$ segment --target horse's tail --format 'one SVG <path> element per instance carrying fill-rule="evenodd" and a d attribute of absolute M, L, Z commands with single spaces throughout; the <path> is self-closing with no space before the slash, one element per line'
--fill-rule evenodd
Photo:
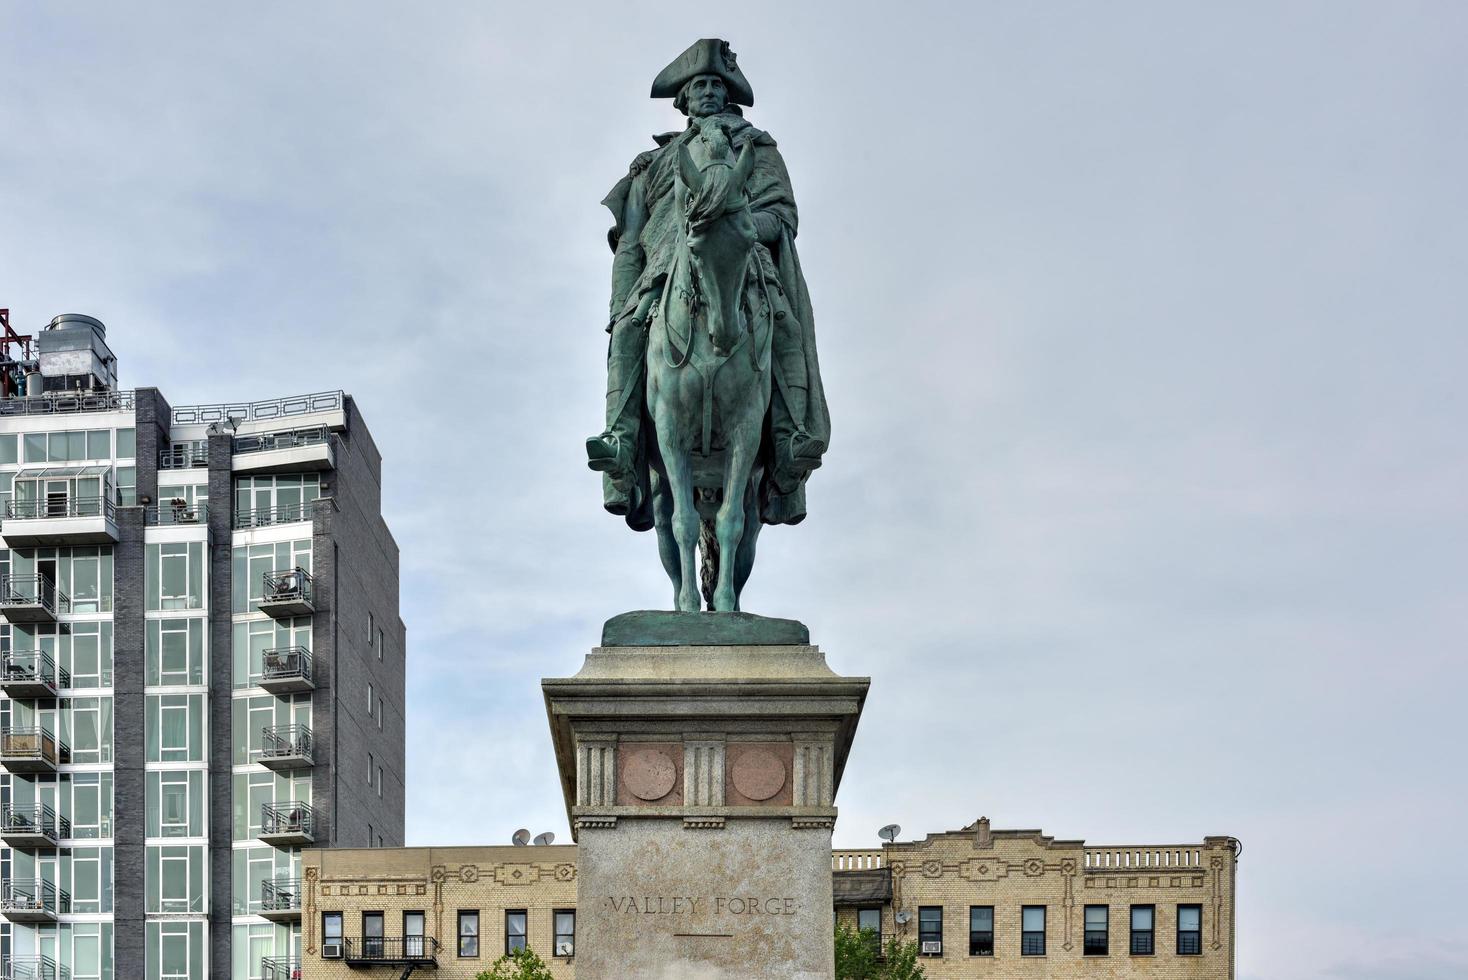
<path fill-rule="evenodd" d="M 713 598 L 719 572 L 719 545 L 715 523 L 712 519 L 705 518 L 700 521 L 700 536 L 698 549 L 700 554 L 700 587 L 707 609 L 713 610 L 714 606 Z"/>

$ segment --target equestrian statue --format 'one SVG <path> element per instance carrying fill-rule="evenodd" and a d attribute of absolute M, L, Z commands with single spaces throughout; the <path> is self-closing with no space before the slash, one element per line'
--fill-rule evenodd
<path fill-rule="evenodd" d="M 605 431 L 586 441 L 589 467 L 603 474 L 604 507 L 639 532 L 656 528 L 660 558 L 673 584 L 678 611 L 735 611 L 753 564 L 761 524 L 797 524 L 806 516 L 805 483 L 829 446 L 830 421 L 819 371 L 810 301 L 794 244 L 798 217 L 786 167 L 771 136 L 747 123 L 740 108 L 753 106 L 753 92 L 726 41 L 704 38 L 691 46 L 653 80 L 652 98 L 668 98 L 688 118 L 685 129 L 653 138 L 657 146 L 638 155 L 604 202 L 615 218 L 608 238 L 613 254 Z"/>

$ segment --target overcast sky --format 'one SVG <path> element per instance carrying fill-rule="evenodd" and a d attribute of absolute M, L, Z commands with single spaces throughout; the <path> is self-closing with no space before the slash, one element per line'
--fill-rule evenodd
<path fill-rule="evenodd" d="M 1240 837 L 1239 968 L 1243 979 L 1438 980 L 1468 974 L 1462 905 L 1468 524 L 1468 459 L 1464 455 L 1468 5 L 1457 3 L 742 3 L 711 14 L 686 4 L 0 3 L 0 301 L 23 332 L 71 310 L 104 318 L 127 386 L 158 385 L 175 404 L 346 388 L 359 403 L 384 454 L 385 512 L 403 551 L 402 615 L 409 629 L 408 842 L 503 843 L 517 826 L 567 835 L 538 680 L 575 672 L 609 615 L 672 602 L 652 541 L 605 515 L 581 443 L 601 426 L 609 254 L 601 199 L 634 155 L 683 119 L 646 93 L 655 73 L 698 36 L 728 37 L 758 96 L 749 118 L 776 137 L 792 174 L 835 437 L 802 526 L 767 531 L 744 607 L 805 621 L 837 670 L 874 679 L 840 797 L 839 845 L 870 846 L 888 821 L 911 837 L 991 820 L 1100 844 L 1197 842 L 1208 833 Z"/>

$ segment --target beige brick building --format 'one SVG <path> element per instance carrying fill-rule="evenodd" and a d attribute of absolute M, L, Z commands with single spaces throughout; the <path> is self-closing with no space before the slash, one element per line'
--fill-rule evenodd
<path fill-rule="evenodd" d="M 1234 977 L 1234 906 L 1237 842 L 1227 837 L 1206 837 L 1200 844 L 1103 846 L 1053 839 L 1033 830 L 993 830 L 983 818 L 967 828 L 875 849 L 835 851 L 832 860 L 836 921 L 879 925 L 884 940 L 895 935 L 924 944 L 926 974 L 932 978 L 1177 978 L 1223 980 Z M 303 857 L 304 883 L 300 909 L 301 957 L 267 964 L 265 980 L 345 980 L 362 976 L 362 966 L 417 966 L 443 980 L 471 980 L 511 947 L 523 942 L 542 956 L 561 980 L 575 977 L 576 846 L 306 850 Z"/>

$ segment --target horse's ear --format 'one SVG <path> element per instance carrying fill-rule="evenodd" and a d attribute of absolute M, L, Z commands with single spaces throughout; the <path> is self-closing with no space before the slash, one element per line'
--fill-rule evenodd
<path fill-rule="evenodd" d="M 702 174 L 694 163 L 685 146 L 681 142 L 677 144 L 676 151 L 680 175 L 684 183 L 690 190 L 696 191 L 701 190 Z"/>
<path fill-rule="evenodd" d="M 754 163 L 753 140 L 745 143 L 736 161 L 731 178 L 730 186 L 737 190 L 742 189 L 752 173 Z"/>

